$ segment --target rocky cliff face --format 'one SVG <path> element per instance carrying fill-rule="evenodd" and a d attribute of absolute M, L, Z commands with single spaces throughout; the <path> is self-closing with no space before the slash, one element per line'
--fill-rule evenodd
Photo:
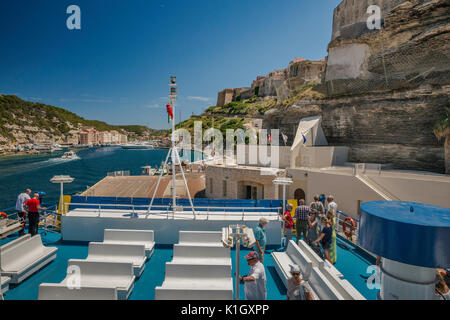
<path fill-rule="evenodd" d="M 329 96 L 346 95 L 414 88 L 424 84 L 441 85 L 446 85 L 450 83 L 450 2 L 443 0 L 426 1 L 422 0 L 405 1 L 388 12 L 384 13 L 384 25 L 381 30 L 376 30 L 353 38 L 349 36 L 343 37 L 338 37 L 329 44 L 329 54 L 327 63 L 325 81 L 323 91 Z"/>
<path fill-rule="evenodd" d="M 359 162 L 392 163 L 395 168 L 444 172 L 444 148 L 433 135 L 433 127 L 441 116 L 445 116 L 445 107 L 450 105 L 450 3 L 445 0 L 424 1 L 420 0 L 404 1 L 385 14 L 384 26 L 381 30 L 344 37 L 338 36 L 330 43 L 324 82 L 314 89 L 325 95 L 323 100 L 299 100 L 288 106 L 279 107 L 265 113 L 264 128 L 280 128 L 292 140 L 300 118 L 316 115 L 323 115 L 323 128 L 330 145 L 346 145 L 350 147 L 350 161 Z"/>
<path fill-rule="evenodd" d="M 234 101 L 248 99 L 254 96 L 264 99 L 276 98 L 278 102 L 282 101 L 296 88 L 310 82 L 321 83 L 324 70 L 325 70 L 325 60 L 314 61 L 298 58 L 290 62 L 288 68 L 274 70 L 266 76 L 259 76 L 252 83 L 250 88 L 246 88 L 224 89 L 218 93 L 217 106 L 223 106 Z"/>
<path fill-rule="evenodd" d="M 350 146 L 349 161 L 355 162 L 378 163 L 392 163 L 395 168 L 444 172 L 444 149 L 433 134 L 432 128 L 441 116 L 445 114 L 443 106 L 449 103 L 450 85 L 439 89 L 434 89 L 430 87 L 420 88 L 405 92 L 382 93 L 363 96 L 353 96 L 324 100 L 298 101 L 285 110 L 275 109 L 269 111 L 265 114 L 264 127 L 269 128 L 278 128 L 289 137 L 288 144 L 292 143 L 300 119 L 311 116 L 322 115 L 323 119 L 322 126 L 327 139 L 331 145 Z"/>

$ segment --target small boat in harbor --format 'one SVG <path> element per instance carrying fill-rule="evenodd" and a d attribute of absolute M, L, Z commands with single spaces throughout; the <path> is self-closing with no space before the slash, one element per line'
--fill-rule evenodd
<path fill-rule="evenodd" d="M 137 150 L 154 149 L 154 147 L 152 143 L 148 142 L 139 142 L 135 143 L 131 143 L 123 145 L 122 146 L 123 149 Z"/>
<path fill-rule="evenodd" d="M 146 166 L 142 167 L 143 171 L 142 171 L 141 175 L 148 176 L 154 176 L 156 174 L 157 170 L 158 169 L 153 168 L 150 166 Z"/>
<path fill-rule="evenodd" d="M 78 159 L 79 157 L 72 151 L 67 151 L 69 152 L 65 152 L 62 156 L 61 159 L 67 160 Z"/>

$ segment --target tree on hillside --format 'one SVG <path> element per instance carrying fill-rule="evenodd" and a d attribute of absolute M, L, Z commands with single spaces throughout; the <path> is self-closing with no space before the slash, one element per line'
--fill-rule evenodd
<path fill-rule="evenodd" d="M 445 139 L 444 145 L 445 153 L 445 163 L 446 173 L 450 175 L 450 122 L 449 118 L 450 112 L 450 107 L 446 107 L 446 116 L 439 121 L 434 128 L 433 131 L 435 135 L 439 141 L 443 138 Z"/>

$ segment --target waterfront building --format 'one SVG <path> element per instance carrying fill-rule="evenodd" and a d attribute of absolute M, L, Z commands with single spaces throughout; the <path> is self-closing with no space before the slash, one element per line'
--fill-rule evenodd
<path fill-rule="evenodd" d="M 262 163 L 258 154 L 257 165 L 249 162 L 249 147 L 246 146 L 245 163 L 237 164 L 215 164 L 207 166 L 205 174 L 205 190 L 207 198 L 244 199 L 282 199 L 282 186 L 275 186 L 272 181 L 278 176 L 286 176 L 292 178 L 293 183 L 286 188 L 287 199 L 305 199 L 308 203 L 312 202 L 314 194 L 332 194 L 339 205 L 339 209 L 358 219 L 361 204 L 368 201 L 385 200 L 397 200 L 418 202 L 446 207 L 450 207 L 450 199 L 447 194 L 450 189 L 450 176 L 422 171 L 403 170 L 393 169 L 391 164 L 369 163 L 352 163 L 348 161 L 349 148 L 345 146 L 329 146 L 321 127 L 321 116 L 302 119 L 297 128 L 297 134 L 292 146 L 278 146 L 279 165 L 276 169 Z M 268 147 L 268 155 L 271 156 L 271 147 Z"/>

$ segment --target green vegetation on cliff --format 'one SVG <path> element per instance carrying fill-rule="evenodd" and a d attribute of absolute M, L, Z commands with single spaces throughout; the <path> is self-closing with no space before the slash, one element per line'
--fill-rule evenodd
<path fill-rule="evenodd" d="M 93 127 L 100 131 L 104 131 L 115 130 L 119 131 L 123 130 L 138 135 L 142 135 L 146 133 L 153 135 L 163 134 L 167 131 L 161 130 L 154 130 L 145 126 L 133 125 L 110 125 L 101 121 L 91 120 L 87 120 L 71 112 L 64 109 L 39 103 L 25 101 L 13 95 L 0 96 L 0 134 L 11 141 L 15 138 L 7 126 L 18 126 L 22 132 L 29 133 L 25 127 L 35 127 L 42 131 L 46 131 L 55 136 L 67 135 L 70 130 L 80 127 L 88 126 Z"/>
<path fill-rule="evenodd" d="M 238 115 L 243 116 L 241 115 L 252 117 L 250 116 L 264 115 L 265 112 L 276 106 L 276 100 L 274 99 L 259 101 L 257 96 L 246 100 L 232 102 L 224 106 L 216 106 L 208 108 L 204 114 L 229 116 Z"/>
<path fill-rule="evenodd" d="M 202 129 L 206 130 L 213 127 L 220 130 L 224 136 L 227 129 L 238 130 L 236 129 L 241 129 L 245 130 L 245 124 L 255 117 L 264 115 L 265 112 L 275 107 L 276 103 L 276 99 L 265 100 L 261 100 L 257 97 L 253 97 L 242 101 L 235 101 L 223 106 L 214 106 L 209 108 L 200 116 L 194 116 L 187 120 L 177 124 L 176 129 L 183 128 L 189 131 L 193 135 L 195 121 L 200 121 L 202 124 Z"/>

